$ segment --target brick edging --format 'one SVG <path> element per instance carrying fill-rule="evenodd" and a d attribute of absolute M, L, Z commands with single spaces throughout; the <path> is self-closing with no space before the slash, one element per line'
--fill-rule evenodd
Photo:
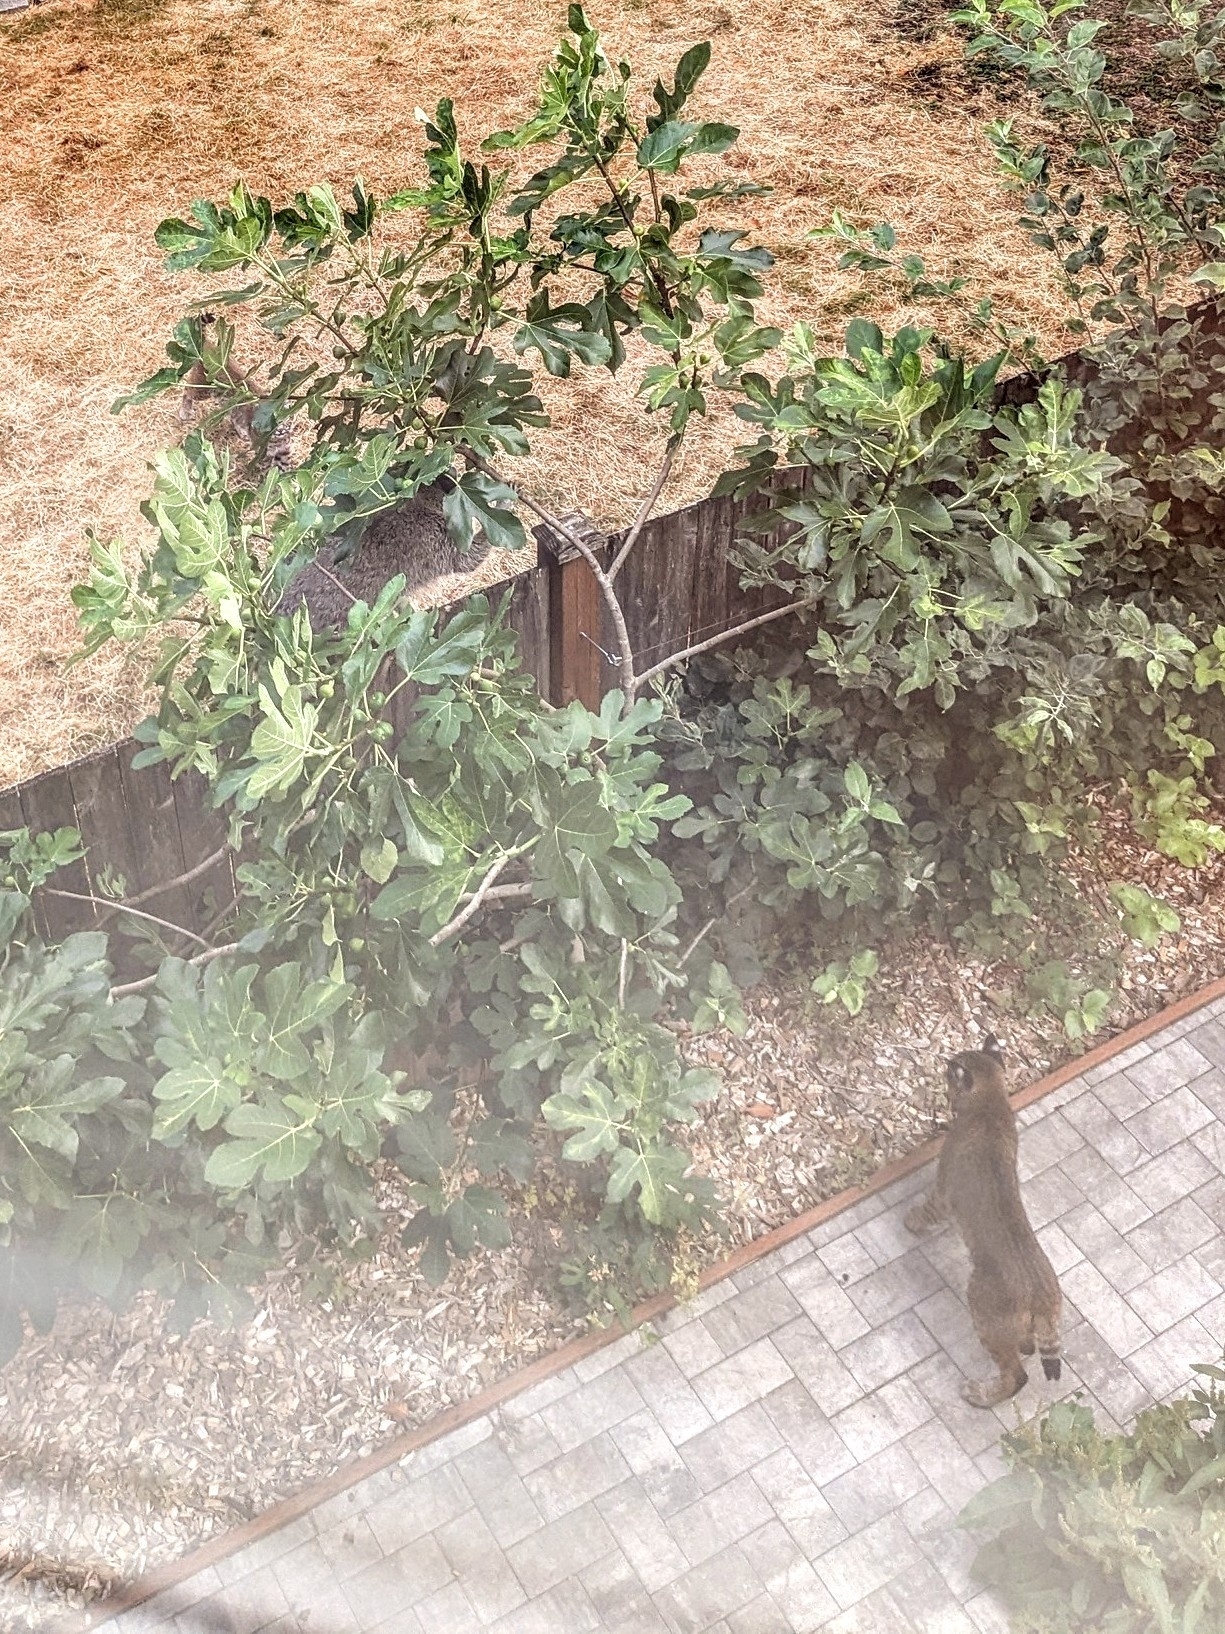
<path fill-rule="evenodd" d="M 370 1476 L 487 1413 L 504 1402 L 663 1315 L 679 1303 L 674 1294 L 659 1294 L 633 1308 L 628 1331 L 619 1325 L 571 1340 L 419 1426 L 392 1438 L 384 1446 L 272 1506 L 252 1520 L 215 1537 L 187 1555 L 158 1568 L 57 1626 L 58 1634 L 79 1634 L 148 1600 L 288 1524 Z M 697 1284 L 702 1291 L 743 1269 L 934 1159 L 943 1141 L 937 1137 L 877 1170 L 863 1185 L 850 1187 L 742 1246 L 701 1273 Z M 1011 1095 L 1016 1111 L 1028 1107 L 1088 1070 L 1107 1061 L 1225 995 L 1223 976 L 1079 1056 Z"/>

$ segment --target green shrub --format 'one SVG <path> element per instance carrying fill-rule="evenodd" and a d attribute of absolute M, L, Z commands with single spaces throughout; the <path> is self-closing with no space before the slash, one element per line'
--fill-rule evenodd
<path fill-rule="evenodd" d="M 1225 1626 L 1225 1381 L 1222 1367 L 1197 1367 L 1203 1382 L 1178 1401 L 1143 1411 L 1126 1435 L 1106 1435 L 1095 1426 L 1092 1411 L 1075 1401 L 1056 1404 L 1034 1428 L 1010 1433 L 1003 1444 L 1010 1471 L 969 1502 L 959 1518 L 961 1526 L 993 1534 L 979 1547 L 973 1575 L 1003 1599 L 1017 1634 L 1211 1634 Z"/>

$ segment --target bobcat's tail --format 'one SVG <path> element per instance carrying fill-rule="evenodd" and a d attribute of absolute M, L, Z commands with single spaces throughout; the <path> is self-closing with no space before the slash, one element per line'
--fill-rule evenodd
<path fill-rule="evenodd" d="M 1061 1341 L 1058 1328 L 1057 1314 L 1054 1318 L 1035 1317 L 1034 1328 L 1034 1337 L 1045 1377 L 1053 1382 L 1061 1378 Z"/>

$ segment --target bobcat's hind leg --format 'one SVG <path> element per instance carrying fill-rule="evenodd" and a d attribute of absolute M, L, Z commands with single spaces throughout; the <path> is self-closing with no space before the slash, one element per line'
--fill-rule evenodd
<path fill-rule="evenodd" d="M 967 1382 L 962 1389 L 963 1398 L 975 1407 L 989 1408 L 1009 1399 L 1020 1391 L 1027 1381 L 1028 1375 L 1022 1361 L 1022 1351 L 1029 1338 L 1032 1322 L 1029 1312 L 1011 1308 L 1006 1291 L 991 1278 L 975 1268 L 971 1274 L 967 1290 L 967 1301 L 975 1331 L 984 1349 L 995 1364 L 998 1373 L 994 1379 Z"/>
<path fill-rule="evenodd" d="M 962 1388 L 962 1395 L 969 1404 L 982 1408 L 990 1408 L 1016 1395 L 1026 1384 L 1028 1376 L 1015 1343 L 1008 1339 L 985 1347 L 998 1370 L 996 1377 L 978 1381 L 967 1381 Z"/>
<path fill-rule="evenodd" d="M 904 1217 L 903 1222 L 906 1229 L 915 1234 L 921 1234 L 942 1223 L 948 1216 L 947 1204 L 938 1190 L 934 1188 L 922 1202 L 910 1209 Z"/>

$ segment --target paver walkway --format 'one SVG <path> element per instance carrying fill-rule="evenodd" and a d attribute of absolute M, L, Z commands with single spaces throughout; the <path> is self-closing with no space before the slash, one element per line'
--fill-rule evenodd
<path fill-rule="evenodd" d="M 658 1323 L 659 1343 L 632 1334 L 105 1627 L 106 1633 L 305 1634 L 702 1634 L 993 1634 L 1005 1626 L 992 1601 L 967 1578 L 973 1544 L 954 1527 L 954 1512 L 1000 1468 L 997 1443 L 1016 1406 L 983 1413 L 961 1403 L 962 1377 L 986 1372 L 962 1299 L 967 1267 L 950 1232 L 919 1242 L 900 1223 L 928 1168 L 842 1213 Z M 1225 1329 L 1225 999 L 1067 1084 L 1022 1114 L 1021 1160 L 1026 1202 L 1066 1293 L 1064 1386 L 1031 1382 L 1016 1402 L 1029 1415 L 1060 1390 L 1082 1390 L 1106 1423 L 1122 1424 L 1139 1408 L 1186 1385 L 1194 1362 L 1220 1356 Z"/>

